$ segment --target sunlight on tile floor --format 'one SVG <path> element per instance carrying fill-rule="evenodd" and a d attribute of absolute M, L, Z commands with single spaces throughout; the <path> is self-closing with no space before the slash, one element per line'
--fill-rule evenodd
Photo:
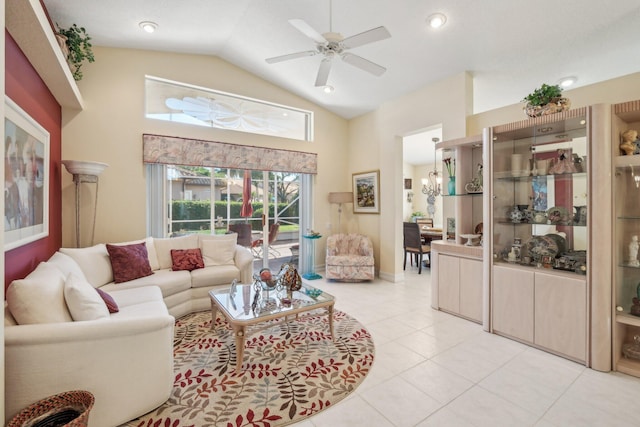
<path fill-rule="evenodd" d="M 332 408 L 295 425 L 299 427 L 340 427 L 513 426 L 563 427 L 568 426 L 640 426 L 636 408 L 640 392 L 640 379 L 617 373 L 602 373 L 553 355 L 483 331 L 481 326 L 430 308 L 430 270 L 425 270 L 420 276 L 415 269 L 406 271 L 404 282 L 392 283 L 379 280 L 369 283 L 340 283 L 321 280 L 308 281 L 311 285 L 322 289 L 337 297 L 336 308 L 350 314 L 364 324 L 373 336 L 376 347 L 376 358 L 371 372 L 361 386 L 350 396 Z"/>

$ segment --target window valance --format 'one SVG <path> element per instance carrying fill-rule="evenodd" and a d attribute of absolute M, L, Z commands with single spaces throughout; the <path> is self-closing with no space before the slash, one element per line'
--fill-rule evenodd
<path fill-rule="evenodd" d="M 317 154 L 296 151 L 241 145 L 219 142 L 149 134 L 143 134 L 143 162 L 148 163 L 171 164 L 194 166 L 199 166 L 289 172 L 312 174 L 317 174 Z"/>

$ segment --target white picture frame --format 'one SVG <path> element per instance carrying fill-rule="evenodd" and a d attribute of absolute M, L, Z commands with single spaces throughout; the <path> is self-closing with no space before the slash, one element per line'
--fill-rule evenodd
<path fill-rule="evenodd" d="M 5 176 L 4 247 L 5 252 L 46 237 L 49 233 L 50 133 L 5 94 L 5 136 L 4 140 Z"/>

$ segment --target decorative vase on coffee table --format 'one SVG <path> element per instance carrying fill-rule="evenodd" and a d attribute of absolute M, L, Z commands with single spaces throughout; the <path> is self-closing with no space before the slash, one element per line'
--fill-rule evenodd
<path fill-rule="evenodd" d="M 448 194 L 450 195 L 454 195 L 456 194 L 455 187 L 456 189 L 455 182 L 455 176 L 450 176 L 449 179 L 447 186 L 448 186 Z"/>

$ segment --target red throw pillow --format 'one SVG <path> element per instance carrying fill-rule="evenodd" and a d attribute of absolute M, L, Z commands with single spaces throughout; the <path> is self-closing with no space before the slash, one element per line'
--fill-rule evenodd
<path fill-rule="evenodd" d="M 105 303 L 109 311 L 109 313 L 115 313 L 119 312 L 119 308 L 112 296 L 98 288 L 95 288 L 98 293 Z"/>
<path fill-rule="evenodd" d="M 191 271 L 200 268 L 204 268 L 204 263 L 201 252 L 202 251 L 198 248 L 193 249 L 171 249 L 172 267 L 172 271 L 185 270 Z"/>
<path fill-rule="evenodd" d="M 127 245 L 115 245 L 107 244 L 106 247 L 110 257 L 115 283 L 121 283 L 154 274 L 150 266 L 145 242 Z"/>

